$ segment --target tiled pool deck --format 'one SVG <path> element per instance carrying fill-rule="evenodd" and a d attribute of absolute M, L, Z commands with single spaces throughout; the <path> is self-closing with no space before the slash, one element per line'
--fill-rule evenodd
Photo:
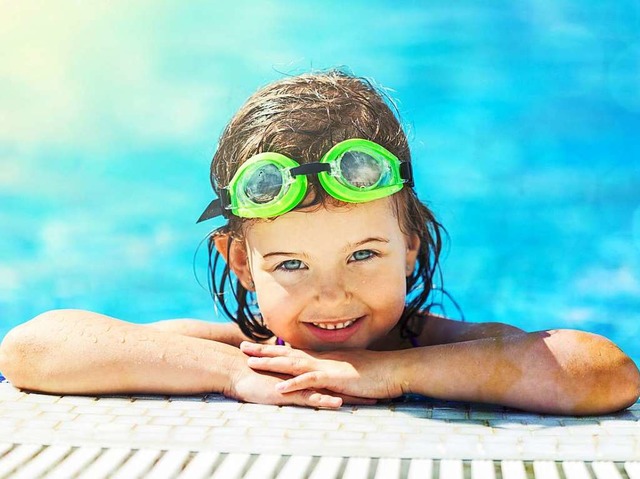
<path fill-rule="evenodd" d="M 0 383 L 0 478 L 35 477 L 156 477 L 289 478 L 440 478 L 445 479 L 484 478 L 621 478 L 640 479 L 640 403 L 614 415 L 582 418 L 531 414 L 482 405 L 446 402 L 415 398 L 373 406 L 344 407 L 336 411 L 258 405 L 237 402 L 218 395 L 183 397 L 128 396 L 90 397 L 46 395 L 22 392 L 5 382 Z"/>

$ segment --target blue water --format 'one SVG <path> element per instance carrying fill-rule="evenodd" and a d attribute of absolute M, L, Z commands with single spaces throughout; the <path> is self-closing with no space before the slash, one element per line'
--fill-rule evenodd
<path fill-rule="evenodd" d="M 212 225 L 193 223 L 209 200 L 208 166 L 218 136 L 229 117 L 254 89 L 285 74 L 343 65 L 392 89 L 411 139 L 420 196 L 431 205 L 450 233 L 449 247 L 443 263 L 445 283 L 471 321 L 500 320 L 529 330 L 576 327 L 607 335 L 640 363 L 640 300 L 640 145 L 635 138 L 640 128 L 640 4 L 632 0 L 570 2 L 563 0 L 472 2 L 330 2 L 236 2 L 227 7 L 208 2 L 109 2 L 69 2 L 46 7 L 37 2 L 5 2 L 1 4 L 0 61 L 0 338 L 15 325 L 47 309 L 62 307 L 87 308 L 139 323 L 178 316 L 215 320 L 210 298 L 193 277 L 194 252 Z M 195 269 L 204 281 L 205 254 L 195 257 Z"/>

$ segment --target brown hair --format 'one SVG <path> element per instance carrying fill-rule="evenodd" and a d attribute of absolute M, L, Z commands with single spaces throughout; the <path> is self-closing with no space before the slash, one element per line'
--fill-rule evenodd
<path fill-rule="evenodd" d="M 254 155 L 265 151 L 278 152 L 294 159 L 301 164 L 316 162 L 336 143 L 351 138 L 363 138 L 376 142 L 393 153 L 402 161 L 411 161 L 407 138 L 399 121 L 393 101 L 369 81 L 338 70 L 331 70 L 285 78 L 265 86 L 250 97 L 234 116 L 223 132 L 211 164 L 211 180 L 215 191 L 227 185 L 241 164 Z M 439 271 L 439 258 L 442 246 L 442 227 L 436 220 L 433 214 L 417 197 L 413 188 L 407 187 L 393 195 L 395 211 L 404 234 L 416 233 L 421 240 L 416 269 L 407 279 L 407 291 L 408 301 L 399 322 L 401 334 L 405 337 L 416 337 L 422 329 L 421 313 L 429 310 L 434 304 L 427 304 L 435 274 Z M 251 295 L 237 279 L 233 280 L 226 262 L 221 276 L 215 274 L 221 262 L 214 244 L 215 234 L 229 234 L 233 240 L 242 238 L 242 223 L 248 220 L 232 216 L 227 224 L 215 232 L 209 239 L 210 266 L 212 292 L 227 316 L 239 325 L 243 333 L 255 340 L 266 339 L 274 335 L 264 325 L 247 296 Z M 303 203 L 307 207 L 311 198 L 313 204 L 342 204 L 327 194 L 314 177 L 309 176 L 309 188 L 312 193 Z M 233 311 L 225 301 L 225 290 L 228 283 L 237 302 L 237 310 Z"/>

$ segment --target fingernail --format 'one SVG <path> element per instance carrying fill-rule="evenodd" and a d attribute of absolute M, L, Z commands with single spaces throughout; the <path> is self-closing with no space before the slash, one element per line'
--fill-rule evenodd
<path fill-rule="evenodd" d="M 286 390 L 287 386 L 288 385 L 284 382 L 283 382 L 276 384 L 275 389 L 280 392 Z"/>

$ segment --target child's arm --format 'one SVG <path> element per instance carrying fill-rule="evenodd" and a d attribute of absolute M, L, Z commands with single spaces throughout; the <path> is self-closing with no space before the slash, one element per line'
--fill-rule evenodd
<path fill-rule="evenodd" d="M 190 319 L 171 319 L 150 323 L 145 325 L 146 327 L 160 331 L 215 341 L 221 342 L 238 347 L 242 341 L 251 340 L 241 332 L 237 324 L 228 322 L 226 323 L 221 323 Z"/>
<path fill-rule="evenodd" d="M 640 375 L 633 361 L 610 341 L 598 335 L 573 330 L 557 330 L 533 333 L 519 333 L 395 351 L 338 351 L 326 353 L 310 353 L 282 347 L 243 343 L 242 350 L 248 354 L 262 357 L 249 360 L 252 367 L 265 371 L 279 372 L 296 376 L 278 385 L 280 393 L 307 388 L 325 388 L 332 391 L 366 397 L 392 397 L 411 392 L 442 399 L 494 403 L 532 411 L 565 414 L 602 414 L 627 407 L 636 401 L 640 393 Z"/>
<path fill-rule="evenodd" d="M 17 327 L 8 333 L 0 346 L 0 370 L 14 386 L 24 389 L 63 394 L 140 393 L 185 394 L 216 392 L 247 401 L 276 404 L 295 404 L 320 407 L 335 407 L 341 405 L 340 397 L 309 391 L 293 395 L 283 395 L 275 391 L 275 385 L 282 380 L 272 375 L 253 372 L 246 364 L 246 356 L 236 347 L 218 342 L 173 333 L 146 326 L 133 324 L 92 312 L 76 310 L 57 310 L 47 312 Z"/>

